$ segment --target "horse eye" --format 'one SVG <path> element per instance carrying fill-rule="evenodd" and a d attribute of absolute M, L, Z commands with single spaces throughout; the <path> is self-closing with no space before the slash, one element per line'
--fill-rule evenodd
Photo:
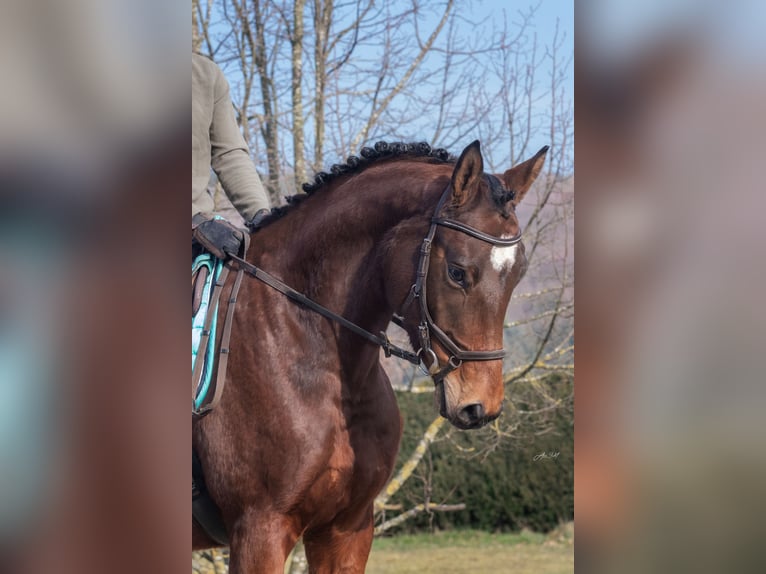
<path fill-rule="evenodd" d="M 451 280 L 461 285 L 464 285 L 466 276 L 463 269 L 453 265 L 448 265 L 448 274 Z"/>

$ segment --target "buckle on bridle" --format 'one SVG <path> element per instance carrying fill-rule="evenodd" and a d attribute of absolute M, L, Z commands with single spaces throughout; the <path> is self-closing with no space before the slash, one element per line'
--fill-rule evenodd
<path fill-rule="evenodd" d="M 436 372 L 431 372 L 429 373 L 432 377 L 435 384 L 437 385 L 445 379 L 447 375 L 456 370 L 461 366 L 463 361 L 455 356 L 451 356 L 447 364 L 439 370 L 437 366 Z"/>
<path fill-rule="evenodd" d="M 430 335 L 430 330 L 428 324 L 423 320 L 418 327 L 418 331 L 421 348 L 424 349 L 431 350 Z"/>
<path fill-rule="evenodd" d="M 390 340 L 385 331 L 380 331 L 380 337 L 382 341 L 381 343 L 381 347 L 384 353 L 384 356 L 388 358 L 392 355 L 392 344 Z"/>

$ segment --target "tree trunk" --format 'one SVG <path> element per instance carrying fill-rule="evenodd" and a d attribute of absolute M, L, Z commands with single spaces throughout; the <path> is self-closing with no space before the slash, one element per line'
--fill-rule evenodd
<path fill-rule="evenodd" d="M 291 39 L 292 53 L 292 84 L 291 88 L 292 96 L 293 131 L 294 175 L 296 191 L 300 191 L 302 183 L 306 181 L 306 174 L 304 154 L 304 118 L 302 96 L 302 56 L 304 32 L 304 26 L 303 22 L 305 5 L 305 0 L 294 0 L 293 34 Z"/>
<path fill-rule="evenodd" d="M 314 16 L 315 38 L 314 52 L 316 65 L 315 80 L 315 107 L 314 111 L 315 133 L 313 166 L 315 171 L 321 170 L 324 160 L 325 116 L 325 104 L 327 77 L 327 49 L 330 25 L 332 20 L 333 0 L 314 0 Z"/>
<path fill-rule="evenodd" d="M 279 162 L 278 129 L 276 118 L 275 103 L 272 95 L 274 91 L 273 82 L 268 69 L 265 35 L 265 24 L 260 0 L 253 0 L 253 10 L 255 26 L 254 51 L 254 58 L 260 79 L 264 116 L 262 133 L 267 150 L 268 175 L 266 185 L 268 191 L 273 202 L 277 202 L 279 198 L 279 179 L 280 169 Z"/>
<path fill-rule="evenodd" d="M 202 43 L 202 39 L 199 33 L 198 19 L 197 15 L 198 11 L 198 0 L 192 0 L 192 52 L 199 52 Z"/>

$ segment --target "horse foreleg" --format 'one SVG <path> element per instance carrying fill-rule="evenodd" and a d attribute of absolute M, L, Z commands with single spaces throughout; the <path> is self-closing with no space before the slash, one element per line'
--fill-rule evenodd
<path fill-rule="evenodd" d="M 281 515 L 269 516 L 248 509 L 237 522 L 231 537 L 229 570 L 229 574 L 282 574 L 287 557 L 299 537 L 294 531 L 294 525 L 290 519 Z"/>
<path fill-rule="evenodd" d="M 309 531 L 304 534 L 304 543 L 310 574 L 363 574 L 372 544 L 373 534 L 373 509 L 371 504 L 364 512 L 361 518 L 348 521 L 338 520 L 327 526 Z"/>

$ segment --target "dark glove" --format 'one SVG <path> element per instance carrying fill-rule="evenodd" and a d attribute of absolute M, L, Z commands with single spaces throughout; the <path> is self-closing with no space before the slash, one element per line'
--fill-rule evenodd
<path fill-rule="evenodd" d="M 268 209 L 260 209 L 250 220 L 245 223 L 252 234 L 257 228 L 259 228 L 265 218 L 270 215 L 271 211 Z"/>
<path fill-rule="evenodd" d="M 237 228 L 226 220 L 217 218 L 205 221 L 196 226 L 193 230 L 192 236 L 206 249 L 215 256 L 221 259 L 226 259 L 229 253 L 238 254 L 242 242 L 244 238 L 243 231 Z"/>

